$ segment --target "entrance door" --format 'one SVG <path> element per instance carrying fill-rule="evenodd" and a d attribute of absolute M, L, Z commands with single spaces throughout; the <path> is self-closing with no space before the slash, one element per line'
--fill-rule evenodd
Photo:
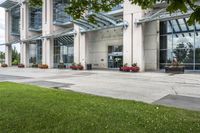
<path fill-rule="evenodd" d="M 121 45 L 119 46 L 108 46 L 108 68 L 118 68 L 123 65 L 123 51 L 122 53 L 123 49 L 123 46 Z"/>

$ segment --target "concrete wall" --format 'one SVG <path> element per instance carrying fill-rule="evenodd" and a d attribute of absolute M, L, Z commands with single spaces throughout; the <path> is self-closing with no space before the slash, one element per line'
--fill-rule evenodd
<path fill-rule="evenodd" d="M 135 24 L 136 21 L 142 18 L 144 14 L 144 10 L 142 10 L 139 6 L 135 5 L 132 5 L 129 0 L 125 0 L 124 3 L 124 8 L 123 17 L 124 21 L 128 22 L 129 26 L 124 30 L 123 35 L 124 56 L 124 63 L 128 63 L 129 66 L 134 63 L 137 63 L 140 68 L 140 71 L 144 71 L 145 69 L 144 51 L 143 34 L 143 29 L 142 25 L 139 25 Z"/>
<path fill-rule="evenodd" d="M 152 21 L 154 22 L 149 22 L 144 25 L 144 48 L 145 52 L 144 50 L 145 56 L 145 70 L 158 70 L 158 66 L 159 62 L 158 57 L 159 57 L 158 53 L 159 47 L 159 22 L 157 21 Z"/>
<path fill-rule="evenodd" d="M 94 68 L 107 68 L 108 66 L 108 46 L 115 45 L 123 45 L 123 32 L 122 28 L 116 28 L 118 29 L 112 28 L 114 29 L 109 29 L 98 31 L 90 32 L 86 34 L 86 38 L 88 46 L 88 54 L 87 59 L 88 57 L 88 63 L 92 63 Z"/>

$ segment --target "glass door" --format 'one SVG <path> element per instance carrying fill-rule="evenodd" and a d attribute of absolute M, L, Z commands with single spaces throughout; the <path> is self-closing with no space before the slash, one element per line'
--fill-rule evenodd
<path fill-rule="evenodd" d="M 123 51 L 122 53 L 123 49 L 123 46 L 121 45 L 119 46 L 108 46 L 108 68 L 118 68 L 122 66 L 123 64 Z"/>

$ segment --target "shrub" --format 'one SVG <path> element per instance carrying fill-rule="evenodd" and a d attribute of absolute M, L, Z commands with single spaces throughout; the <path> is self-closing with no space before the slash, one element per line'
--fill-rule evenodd
<path fill-rule="evenodd" d="M 128 72 L 139 72 L 140 69 L 137 65 L 137 63 L 132 64 L 132 65 L 130 68 L 126 62 L 122 68 L 121 66 L 119 70 L 121 71 Z"/>
<path fill-rule="evenodd" d="M 83 65 L 80 64 L 82 63 L 77 64 L 77 66 L 74 62 L 71 67 L 70 65 L 70 68 L 73 70 L 83 70 L 84 69 Z"/>
<path fill-rule="evenodd" d="M 32 68 L 38 68 L 38 64 L 34 64 L 33 63 Z"/>
<path fill-rule="evenodd" d="M 1 64 L 1 67 L 6 68 L 4 67 L 8 67 L 8 65 L 6 64 Z"/>
<path fill-rule="evenodd" d="M 23 64 L 18 64 L 18 68 L 24 68 L 26 66 Z"/>
<path fill-rule="evenodd" d="M 41 64 L 37 66 L 41 69 L 48 69 L 48 65 L 46 64 Z"/>

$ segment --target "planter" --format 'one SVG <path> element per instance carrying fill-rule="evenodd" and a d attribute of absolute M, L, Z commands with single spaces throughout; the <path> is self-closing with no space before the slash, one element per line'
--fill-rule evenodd
<path fill-rule="evenodd" d="M 185 67 L 183 66 L 166 66 L 165 68 L 165 72 L 168 73 L 181 74 L 183 74 L 185 70 Z"/>
<path fill-rule="evenodd" d="M 69 67 L 73 70 L 83 70 L 83 66 L 71 66 Z"/>
<path fill-rule="evenodd" d="M 34 64 L 33 63 L 32 68 L 38 68 L 38 64 Z"/>
<path fill-rule="evenodd" d="M 66 68 L 66 64 L 65 66 L 64 63 L 60 63 L 58 66 L 59 69 L 63 69 Z"/>
<path fill-rule="evenodd" d="M 140 68 L 136 66 L 132 67 L 124 66 L 119 68 L 120 71 L 129 72 L 139 72 Z"/>
<path fill-rule="evenodd" d="M 7 64 L 3 64 L 2 63 L 1 67 L 5 68 L 9 66 Z"/>
<path fill-rule="evenodd" d="M 26 66 L 24 64 L 20 64 L 19 63 L 18 68 L 24 68 Z"/>
<path fill-rule="evenodd" d="M 44 64 L 42 64 L 37 66 L 41 69 L 48 69 L 48 65 Z"/>

